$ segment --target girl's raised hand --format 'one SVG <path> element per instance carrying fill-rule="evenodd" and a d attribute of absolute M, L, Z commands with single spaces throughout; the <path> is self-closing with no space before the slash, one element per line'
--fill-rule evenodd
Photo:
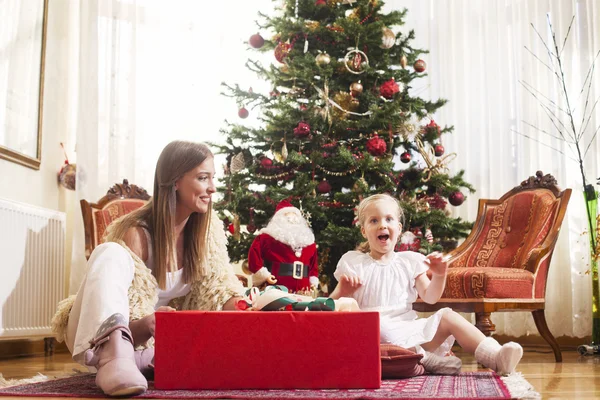
<path fill-rule="evenodd" d="M 357 276 L 352 276 L 344 274 L 340 276 L 339 284 L 342 297 L 347 297 L 353 294 L 356 290 L 362 286 L 362 280 Z"/>
<path fill-rule="evenodd" d="M 426 257 L 425 263 L 429 265 L 431 273 L 435 275 L 439 275 L 443 276 L 446 275 L 448 267 L 448 262 L 449 257 L 445 256 L 441 253 L 437 252 L 433 252 Z"/>

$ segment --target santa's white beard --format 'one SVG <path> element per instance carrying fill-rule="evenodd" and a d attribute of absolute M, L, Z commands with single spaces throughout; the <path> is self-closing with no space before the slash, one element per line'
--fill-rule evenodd
<path fill-rule="evenodd" d="M 280 212 L 275 214 L 267 226 L 260 231 L 260 233 L 265 233 L 277 240 L 292 247 L 293 251 L 298 251 L 303 248 L 314 243 L 316 241 L 313 233 L 303 217 L 298 213 L 289 216 Z"/>

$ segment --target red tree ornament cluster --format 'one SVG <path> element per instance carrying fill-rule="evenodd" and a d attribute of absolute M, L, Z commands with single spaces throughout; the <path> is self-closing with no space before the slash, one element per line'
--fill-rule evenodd
<path fill-rule="evenodd" d="M 385 154 L 387 147 L 385 140 L 376 135 L 375 136 L 369 139 L 366 144 L 367 151 L 372 155 L 376 157 Z"/>
<path fill-rule="evenodd" d="M 382 84 L 380 87 L 380 95 L 385 98 L 387 99 L 391 99 L 393 98 L 395 94 L 399 92 L 399 87 L 397 83 L 396 83 L 394 79 L 390 79 Z"/>
<path fill-rule="evenodd" d="M 309 124 L 305 122 L 300 122 L 294 130 L 293 129 L 294 135 L 298 138 L 304 138 L 310 135 L 310 130 L 311 128 Z"/>

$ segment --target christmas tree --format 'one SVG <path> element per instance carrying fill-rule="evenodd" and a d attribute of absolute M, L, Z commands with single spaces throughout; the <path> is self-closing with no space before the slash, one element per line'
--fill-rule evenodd
<path fill-rule="evenodd" d="M 243 90 L 237 85 L 224 84 L 226 95 L 234 97 L 240 106 L 238 116 L 243 119 L 251 112 L 260 114 L 261 128 L 249 128 L 237 123 L 228 123 L 222 131 L 226 138 L 226 145 L 214 145 L 228 155 L 222 187 L 223 199 L 216 207 L 232 234 L 228 246 L 232 261 L 245 260 L 256 232 L 267 224 L 280 200 L 289 199 L 309 219 L 319 250 L 320 281 L 334 287 L 333 273 L 339 258 L 362 240 L 356 221 L 355 209 L 361 199 L 375 193 L 388 192 L 399 199 L 405 213 L 404 234 L 396 249 L 419 251 L 426 254 L 435 250 L 447 251 L 455 247 L 458 239 L 467 236 L 472 224 L 450 216 L 447 203 L 458 206 L 465 200 L 464 190 L 475 191 L 462 179 L 463 171 L 451 177 L 447 165 L 456 154 L 444 154 L 442 136 L 451 132 L 453 127 L 440 127 L 431 116 L 446 100 L 429 101 L 409 94 L 414 82 L 425 75 L 426 63 L 422 58 L 427 51 L 410 46 L 415 32 L 404 33 L 401 29 L 407 11 L 382 12 L 383 1 L 378 0 L 286 0 L 277 17 L 259 13 L 260 32 L 249 37 L 249 45 L 258 51 L 273 53 L 276 62 L 267 66 L 249 59 L 246 66 L 272 85 L 272 92 L 265 94 Z M 276 32 L 270 40 L 264 38 L 268 32 Z"/>

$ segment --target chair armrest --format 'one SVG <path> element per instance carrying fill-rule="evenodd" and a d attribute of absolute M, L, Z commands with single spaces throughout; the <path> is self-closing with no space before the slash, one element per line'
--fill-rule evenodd
<path fill-rule="evenodd" d="M 535 274 L 541 262 L 551 250 L 554 246 L 545 246 L 541 247 L 536 247 L 531 250 L 527 259 L 523 265 L 525 269 Z"/>

